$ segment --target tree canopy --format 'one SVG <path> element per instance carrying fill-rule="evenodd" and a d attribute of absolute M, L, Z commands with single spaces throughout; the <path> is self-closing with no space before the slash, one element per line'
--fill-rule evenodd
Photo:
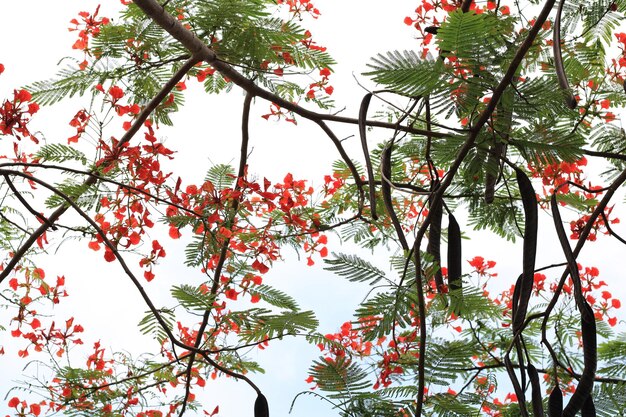
<path fill-rule="evenodd" d="M 220 398 L 198 399 L 214 380 L 237 380 L 237 389 L 254 392 L 248 415 L 267 417 L 276 401 L 297 404 L 327 403 L 338 416 L 626 416 L 626 334 L 619 319 L 620 299 L 612 292 L 620 277 L 605 278 L 599 271 L 611 258 L 584 265 L 578 258 L 589 245 L 622 246 L 619 221 L 626 178 L 626 135 L 619 122 L 626 99 L 626 33 L 620 32 L 626 6 L 625 1 L 417 1 L 397 23 L 412 28 L 414 49 L 375 51 L 362 75 L 376 88 L 361 87 L 360 108 L 351 115 L 333 100 L 335 60 L 308 27 L 323 15 L 310 0 L 122 0 L 118 15 L 104 16 L 99 9 L 78 12 L 68 28 L 76 35 L 70 56 L 60 61 L 58 73 L 18 86 L 0 107 L 1 158 L 0 163 L 0 276 L 3 329 L 26 367 L 24 382 L 7 388 L 5 406 L 16 416 L 67 415 L 155 417 L 193 415 L 220 416 Z M 64 317 L 58 313 L 76 278 L 64 274 L 63 266 L 95 251 L 101 263 L 115 265 L 146 313 L 135 330 L 151 340 L 137 357 L 108 341 L 85 341 L 81 310 Z M 219 103 L 233 103 L 224 94 L 241 97 L 231 112 L 240 114 L 238 124 L 211 146 L 238 143 L 233 163 L 191 168 L 194 175 L 184 176 L 176 151 L 202 140 L 200 136 L 166 141 L 159 128 L 177 132 L 176 115 L 201 108 L 184 102 L 192 83 Z M 335 151 L 332 170 L 307 179 L 285 171 L 278 180 L 266 177 L 263 164 L 250 163 L 256 133 L 251 118 L 255 106 L 271 130 L 310 123 Z M 303 302 L 273 282 L 271 270 L 296 255 L 304 268 L 320 266 L 364 292 L 363 300 L 335 333 L 320 332 L 318 314 L 328 307 L 302 308 Z M 320 353 L 303 376 L 309 386 L 294 398 L 272 398 L 256 376 L 280 374 L 281 368 L 263 370 L 255 354 L 293 339 L 304 340 Z M 79 97 L 69 136 L 52 139 L 31 127 L 43 106 L 55 106 Z M 514 276 L 495 286 L 496 262 L 490 254 L 506 242 L 519 242 Z M 177 250 L 185 254 L 173 278 L 159 268 Z M 270 149 L 277 164 L 307 150 L 301 143 L 292 149 Z M 54 253 L 68 244 L 77 258 L 55 262 Z M 467 257 L 467 246 L 478 244 L 483 255 Z M 482 230 L 478 243 L 469 237 Z"/>

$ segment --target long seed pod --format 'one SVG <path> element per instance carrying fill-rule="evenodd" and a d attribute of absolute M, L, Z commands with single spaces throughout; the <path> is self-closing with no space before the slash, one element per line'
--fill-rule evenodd
<path fill-rule="evenodd" d="M 500 164 L 500 158 L 504 153 L 506 145 L 498 141 L 490 148 L 487 162 L 485 180 L 485 191 L 484 195 L 485 203 L 489 204 L 493 203 L 495 195 L 495 186 L 500 175 L 500 173 L 494 173 L 490 168 Z"/>
<path fill-rule="evenodd" d="M 427 247 L 427 251 L 433 258 L 437 268 L 434 278 L 438 293 L 442 293 L 444 290 L 444 284 L 441 269 L 441 252 L 440 254 L 441 238 L 442 208 L 442 202 L 440 199 L 438 204 L 430 206 L 430 210 L 431 220 L 429 230 L 429 238 Z"/>
<path fill-rule="evenodd" d="M 509 354 L 504 355 L 504 363 L 515 393 L 517 397 L 520 410 L 520 415 L 524 417 L 528 417 L 528 412 L 526 406 L 524 391 L 515 373 Z"/>
<path fill-rule="evenodd" d="M 447 254 L 448 274 L 448 284 L 451 291 L 462 290 L 462 244 L 460 227 L 454 216 L 450 213 L 448 218 L 449 222 L 448 229 L 448 250 Z"/>
<path fill-rule="evenodd" d="M 518 307 L 520 294 L 521 284 L 523 278 L 523 274 L 520 274 L 517 279 L 514 287 L 514 291 L 512 297 L 512 306 L 511 310 L 512 317 L 516 317 Z"/>
<path fill-rule="evenodd" d="M 583 371 L 577 385 L 576 389 L 567 405 L 563 411 L 563 417 L 574 417 L 582 408 L 587 399 L 592 393 L 597 363 L 597 343 L 596 324 L 593 311 L 583 296 L 577 264 L 566 234 L 563 225 L 555 193 L 551 198 L 551 207 L 555 228 L 562 248 L 567 261 L 570 276 L 574 285 L 574 297 L 581 316 L 582 344 L 583 344 L 584 364 Z"/>
<path fill-rule="evenodd" d="M 408 251 L 409 247 L 405 236 L 397 216 L 393 207 L 393 202 L 391 196 L 391 187 L 390 183 L 391 179 L 391 157 L 393 141 L 384 148 L 381 157 L 381 190 L 384 204 L 394 227 L 403 250 Z"/>
<path fill-rule="evenodd" d="M 537 370 L 533 365 L 529 363 L 527 369 L 527 371 L 531 385 L 531 392 L 533 413 L 534 417 L 543 417 L 544 413 L 541 394 L 541 387 Z"/>
<path fill-rule="evenodd" d="M 575 391 L 567 405 L 563 411 L 563 417 L 574 417 L 581 409 L 592 393 L 597 363 L 597 345 L 596 324 L 592 308 L 584 301 L 583 307 L 581 313 L 581 322 L 582 338 L 584 357 L 584 365 L 582 374 Z"/>
<path fill-rule="evenodd" d="M 596 411 L 592 395 L 589 395 L 584 403 L 582 408 L 581 411 L 581 417 L 596 417 L 597 414 Z"/>
<path fill-rule="evenodd" d="M 258 395 L 255 402 L 254 407 L 254 417 L 269 417 L 269 408 L 267 400 L 265 396 L 260 392 L 258 392 Z"/>
<path fill-rule="evenodd" d="M 577 102 L 571 91 L 567 77 L 565 72 L 562 58 L 561 43 L 561 29 L 560 31 L 562 10 L 565 2 L 565 0 L 560 0 L 558 7 L 553 30 L 553 51 L 556 74 L 560 87 L 566 95 L 566 105 L 571 109 L 576 108 Z"/>
<path fill-rule="evenodd" d="M 375 185 L 373 169 L 369 153 L 366 137 L 366 125 L 365 125 L 368 108 L 372 97 L 372 93 L 368 93 L 363 97 L 359 111 L 358 122 L 361 145 L 363 150 L 368 178 L 369 190 L 369 195 L 371 215 L 374 220 L 378 219 L 376 208 Z"/>
<path fill-rule="evenodd" d="M 451 301 L 454 308 L 454 313 L 458 316 L 462 316 L 462 311 L 461 307 L 463 299 L 462 286 L 462 248 L 461 233 L 459 225 L 452 213 L 449 213 L 448 220 L 448 242 L 447 255 L 448 277 L 448 287 L 451 293 Z"/>
<path fill-rule="evenodd" d="M 513 330 L 516 334 L 521 328 L 525 319 L 528 305 L 532 291 L 537 245 L 537 236 L 538 222 L 537 203 L 535 191 L 529 179 L 522 170 L 516 168 L 516 176 L 523 204 L 525 220 L 523 248 L 523 267 L 522 280 L 520 281 L 519 300 L 515 314 L 513 318 Z"/>
<path fill-rule="evenodd" d="M 549 397 L 548 402 L 548 417 L 562 417 L 563 405 L 563 395 L 561 390 L 557 384 L 552 391 Z"/>

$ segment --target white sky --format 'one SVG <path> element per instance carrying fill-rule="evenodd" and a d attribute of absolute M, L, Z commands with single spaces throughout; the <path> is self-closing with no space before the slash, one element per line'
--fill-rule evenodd
<path fill-rule="evenodd" d="M 356 84 L 353 75 L 366 82 L 360 75 L 369 57 L 379 52 L 413 48 L 413 31 L 401 21 L 417 7 L 418 1 L 388 1 L 383 4 L 369 0 L 316 0 L 315 4 L 323 15 L 308 26 L 319 44 L 327 46 L 339 64 L 331 78 L 338 110 L 345 107 L 344 115 L 355 116 L 364 93 Z M 137 324 L 145 308 L 118 266 L 104 263 L 100 255 L 88 251 L 84 243 L 77 247 L 69 244 L 53 257 L 44 261 L 48 274 L 65 274 L 70 295 L 54 312 L 62 320 L 74 314 L 87 330 L 83 338 L 88 347 L 98 339 L 114 350 L 141 351 L 142 339 L 137 337 Z M 0 4 L 0 39 L 4 39 L 0 53 L 0 62 L 7 68 L 0 78 L 0 97 L 9 97 L 13 88 L 53 76 L 60 58 L 69 55 L 81 58 L 70 49 L 76 34 L 67 31 L 68 23 L 80 10 L 93 11 L 99 2 L 88 0 L 78 1 L 2 0 Z M 205 97 L 192 87 L 196 81 L 190 80 L 186 107 L 174 118 L 176 130 L 161 129 L 157 134 L 167 138 L 167 146 L 177 150 L 178 171 L 186 183 L 198 182 L 212 163 L 237 163 L 239 144 L 239 118 L 243 96 L 236 88 L 229 96 Z M 268 103 L 257 101 L 253 110 L 251 171 L 274 180 L 281 179 L 287 171 L 318 184 L 337 156 L 333 146 L 320 130 L 303 120 L 295 127 L 288 123 L 269 123 L 258 116 L 267 112 Z M 276 265 L 265 280 L 293 295 L 303 308 L 317 311 L 322 332 L 334 332 L 342 322 L 350 319 L 352 310 L 365 294 L 365 289 L 356 289 L 318 267 L 308 268 L 304 262 L 291 259 L 285 265 Z M 254 355 L 266 368 L 267 374 L 251 377 L 268 396 L 272 416 L 286 416 L 294 394 L 309 388 L 304 381 L 311 360 L 319 355 L 317 349 L 303 343 L 286 341 L 271 344 L 267 351 Z M 465 242 L 464 259 L 479 255 L 497 261 L 500 275 L 493 283 L 507 289 L 520 271 L 521 250 L 489 234 L 471 234 L 477 239 Z M 600 242 L 588 245 L 580 259 L 581 264 L 598 266 L 602 279 L 614 284 L 610 289 L 626 303 L 626 287 L 623 283 L 622 262 L 625 248 L 601 235 Z M 244 384 L 221 380 L 218 384 L 208 384 L 204 400 L 209 412 L 219 403 L 222 417 L 251 415 L 255 393 Z M 167 258 L 154 282 L 146 286 L 157 300 L 168 300 L 170 285 L 182 278 L 192 280 L 200 275 L 177 264 L 184 256 L 182 247 L 176 249 L 170 244 Z M 67 124 L 80 105 L 79 99 L 39 115 L 37 125 L 50 141 L 69 136 L 72 132 Z M 7 412 L 4 397 L 11 380 L 19 378 L 24 361 L 16 359 L 13 341 L 7 333 L 0 335 L 0 343 L 8 353 L 0 359 L 0 414 Z M 542 220 L 537 266 L 557 262 L 558 240 L 542 225 L 551 220 L 545 215 Z M 311 397 L 299 398 L 293 415 L 300 417 L 335 415 L 325 404 Z M 337 129 L 338 137 L 345 137 L 359 133 L 354 125 Z M 101 15 L 110 16 L 107 11 L 117 6 L 117 1 L 111 0 L 101 9 Z M 373 259 L 382 269 L 387 269 L 385 255 Z M 351 149 L 358 149 L 356 136 L 346 142 Z M 7 326 L 5 312 L 0 312 L 0 324 Z M 373 133 L 373 138 L 384 139 L 384 133 Z M 351 152 L 357 159 L 361 152 Z"/>

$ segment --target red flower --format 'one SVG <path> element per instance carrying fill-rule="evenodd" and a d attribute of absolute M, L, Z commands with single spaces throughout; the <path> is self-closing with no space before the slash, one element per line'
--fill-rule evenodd
<path fill-rule="evenodd" d="M 252 268 L 258 271 L 263 274 L 269 271 L 269 267 L 262 263 L 257 260 L 255 260 L 252 264 Z"/>
<path fill-rule="evenodd" d="M 116 260 L 116 257 L 114 253 L 107 247 L 104 254 L 104 257 L 107 262 L 112 262 Z"/>
<path fill-rule="evenodd" d="M 181 236 L 181 234 L 179 230 L 176 226 L 172 225 L 171 224 L 169 231 L 169 236 L 173 239 L 179 239 Z"/>
<path fill-rule="evenodd" d="M 488 275 L 489 276 L 497 276 L 497 274 L 492 274 L 487 272 L 487 270 L 492 268 L 496 265 L 496 261 L 489 261 L 485 262 L 484 258 L 480 256 L 477 256 L 468 262 L 471 266 L 475 268 L 475 272 L 482 276 Z"/>
<path fill-rule="evenodd" d="M 30 407 L 30 412 L 36 416 L 39 416 L 41 412 L 41 408 L 39 404 L 31 404 Z"/>
<path fill-rule="evenodd" d="M 149 282 L 153 280 L 155 276 L 151 271 L 144 271 L 144 278 Z"/>
<path fill-rule="evenodd" d="M 20 401 L 18 397 L 14 397 L 8 402 L 8 406 L 12 408 L 17 407 L 18 404 L 19 406 Z"/>
<path fill-rule="evenodd" d="M 238 294 L 236 290 L 232 289 L 227 289 L 225 292 L 225 296 L 230 299 L 233 300 L 237 300 L 237 298 Z"/>
<path fill-rule="evenodd" d="M 110 94 L 114 102 L 119 100 L 120 99 L 124 96 L 124 92 L 120 87 L 116 86 L 112 86 L 109 90 L 109 94 Z"/>

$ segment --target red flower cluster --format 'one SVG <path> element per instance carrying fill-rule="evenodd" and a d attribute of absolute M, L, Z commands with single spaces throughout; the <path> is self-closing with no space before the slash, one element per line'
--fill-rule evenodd
<path fill-rule="evenodd" d="M 530 172 L 533 177 L 542 179 L 544 196 L 549 196 L 556 191 L 561 194 L 566 194 L 570 192 L 570 187 L 568 183 L 571 182 L 578 184 L 582 184 L 584 177 L 583 167 L 587 165 L 586 157 L 582 157 L 578 160 L 573 162 L 559 161 L 543 161 L 543 163 L 535 165 L 529 165 Z"/>
<path fill-rule="evenodd" d="M 319 10 L 314 6 L 310 0 L 276 0 L 276 4 L 289 6 L 289 12 L 295 17 L 301 17 L 303 13 L 308 13 L 314 18 L 319 18 L 320 14 Z"/>
<path fill-rule="evenodd" d="M 98 36 L 101 30 L 101 26 L 109 23 L 109 19 L 105 17 L 98 19 L 98 15 L 100 6 L 98 6 L 93 14 L 83 11 L 79 13 L 81 21 L 75 18 L 69 22 L 75 27 L 70 27 L 68 31 L 78 31 L 78 38 L 72 46 L 72 48 L 84 51 L 86 55 L 90 55 L 89 46 L 89 39 Z M 80 69 L 85 69 L 88 64 L 85 58 L 79 65 Z"/>
<path fill-rule="evenodd" d="M 68 144 L 73 143 L 77 143 L 79 139 L 85 131 L 91 116 L 87 112 L 85 109 L 82 109 L 77 112 L 70 122 L 69 125 L 76 128 L 76 134 L 68 138 Z"/>
<path fill-rule="evenodd" d="M 491 260 L 487 261 L 481 256 L 476 256 L 467 262 L 474 268 L 474 272 L 478 273 L 481 276 L 494 277 L 498 275 L 497 273 L 486 272 L 490 269 L 495 268 L 496 262 Z"/>
<path fill-rule="evenodd" d="M 30 121 L 32 116 L 39 110 L 39 106 L 36 102 L 31 102 L 32 96 L 28 91 L 21 89 L 19 90 L 14 90 L 14 96 L 12 101 L 5 100 L 0 109 L 0 133 L 6 135 L 13 135 L 19 140 L 22 138 L 30 138 L 33 142 L 38 143 L 39 141 L 29 130 L 27 125 Z"/>
<path fill-rule="evenodd" d="M 308 99 L 315 99 L 318 92 L 322 91 L 328 95 L 331 95 L 335 89 L 332 86 L 328 85 L 329 78 L 331 73 L 328 68 L 322 68 L 319 73 L 322 78 L 321 80 L 315 83 L 311 83 L 309 86 L 309 89 L 306 95 Z"/>

